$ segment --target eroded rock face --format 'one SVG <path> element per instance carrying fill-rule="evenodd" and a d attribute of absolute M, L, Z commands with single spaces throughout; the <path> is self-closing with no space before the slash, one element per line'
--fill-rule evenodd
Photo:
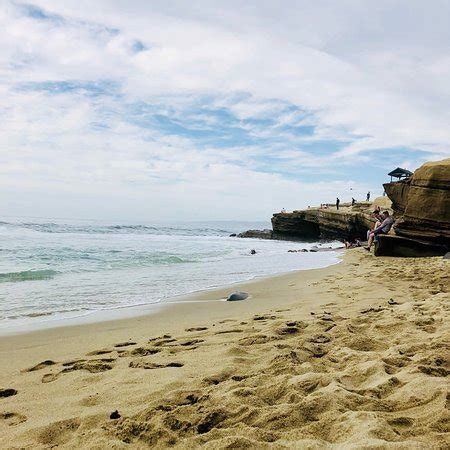
<path fill-rule="evenodd" d="M 411 178 L 404 182 L 388 183 L 384 184 L 385 191 L 392 201 L 396 221 L 394 227 L 396 234 L 413 239 L 417 239 L 450 246 L 450 158 L 442 161 L 426 163 L 416 170 Z"/>
<path fill-rule="evenodd" d="M 243 238 L 247 238 L 268 239 L 273 239 L 272 232 L 272 230 L 264 229 L 266 230 L 248 230 L 244 232 L 238 234 L 237 237 Z"/>
<path fill-rule="evenodd" d="M 306 210 L 296 211 L 289 213 L 278 213 L 273 215 L 272 220 L 273 231 L 275 236 L 291 236 L 305 238 L 315 238 L 328 237 L 340 239 L 351 239 L 358 238 L 365 239 L 366 235 L 368 229 L 373 227 L 375 221 L 371 214 L 373 206 L 370 202 L 363 208 L 347 208 L 338 210 L 332 209 L 310 208 Z"/>
<path fill-rule="evenodd" d="M 422 257 L 441 256 L 445 254 L 447 250 L 445 245 L 427 242 L 394 235 L 380 235 L 375 245 L 375 256 L 385 256 L 408 257 Z"/>

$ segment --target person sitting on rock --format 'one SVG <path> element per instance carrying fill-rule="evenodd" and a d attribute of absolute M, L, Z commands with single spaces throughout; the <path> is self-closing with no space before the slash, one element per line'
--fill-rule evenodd
<path fill-rule="evenodd" d="M 382 215 L 380 210 L 381 210 L 380 206 L 376 205 L 375 209 L 372 214 L 376 221 L 372 231 L 370 228 L 367 232 L 367 241 L 369 238 L 369 236 L 371 232 L 380 226 L 384 219 L 384 218 Z"/>
<path fill-rule="evenodd" d="M 381 215 L 383 219 L 383 220 L 380 225 L 375 228 L 374 230 L 369 233 L 368 240 L 368 246 L 364 248 L 366 248 L 366 250 L 370 251 L 370 249 L 374 240 L 376 240 L 376 237 L 381 234 L 388 234 L 393 224 L 393 219 L 390 215 L 388 211 L 384 211 Z"/>
<path fill-rule="evenodd" d="M 354 248 L 359 247 L 361 247 L 361 243 L 360 239 L 357 239 L 356 237 L 356 239 L 352 241 L 353 240 L 346 241 L 348 240 L 344 240 L 344 244 L 346 249 Z"/>

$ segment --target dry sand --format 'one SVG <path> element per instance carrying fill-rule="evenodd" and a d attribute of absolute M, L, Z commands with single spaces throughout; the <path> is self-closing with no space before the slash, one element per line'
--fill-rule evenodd
<path fill-rule="evenodd" d="M 449 262 L 441 258 L 411 259 L 375 258 L 360 248 L 345 253 L 343 263 L 324 269 L 299 272 L 196 295 L 197 302 L 172 305 L 155 314 L 123 320 L 49 330 L 0 338 L 0 447 L 137 448 L 153 447 L 264 448 L 449 448 L 449 397 L 448 390 L 449 358 Z M 209 299 L 218 299 L 237 288 L 249 292 L 253 297 L 241 302 L 205 302 Z M 110 420 L 110 413 L 119 410 L 120 418 Z"/>

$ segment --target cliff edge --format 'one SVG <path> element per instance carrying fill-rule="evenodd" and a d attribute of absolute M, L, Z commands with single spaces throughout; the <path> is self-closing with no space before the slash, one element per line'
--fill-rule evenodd
<path fill-rule="evenodd" d="M 380 197 L 371 202 L 362 202 L 356 203 L 353 207 L 349 204 L 343 204 L 338 211 L 335 206 L 331 205 L 319 208 L 310 208 L 303 210 L 294 211 L 289 213 L 283 212 L 274 214 L 271 220 L 272 221 L 273 233 L 275 237 L 312 238 L 330 238 L 351 240 L 357 238 L 362 239 L 366 239 L 366 234 L 368 229 L 373 227 L 375 223 L 375 219 L 372 215 L 375 205 L 379 205 L 383 209 L 390 209 L 391 201 L 384 197 Z"/>
<path fill-rule="evenodd" d="M 426 242 L 444 245 L 450 248 L 450 158 L 440 161 L 426 163 L 416 170 L 412 176 L 404 181 L 383 184 L 384 188 L 393 205 L 395 222 L 394 227 L 396 235 L 412 239 L 418 239 Z"/>

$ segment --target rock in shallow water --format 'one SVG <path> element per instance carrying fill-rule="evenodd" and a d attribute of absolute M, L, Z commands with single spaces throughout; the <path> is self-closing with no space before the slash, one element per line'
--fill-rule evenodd
<path fill-rule="evenodd" d="M 227 299 L 227 301 L 236 301 L 245 300 L 247 297 L 248 299 L 248 294 L 244 292 L 234 292 L 236 293 L 232 293 Z"/>

